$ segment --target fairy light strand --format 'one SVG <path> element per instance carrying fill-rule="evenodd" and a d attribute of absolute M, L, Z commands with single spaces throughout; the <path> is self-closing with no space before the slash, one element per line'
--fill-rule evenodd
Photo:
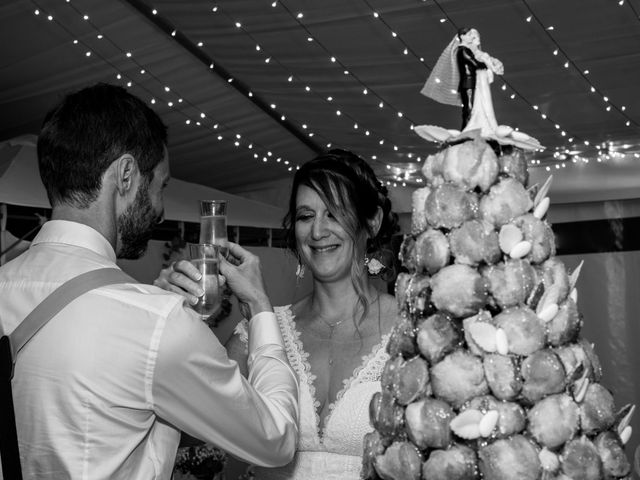
<path fill-rule="evenodd" d="M 355 74 L 334 55 L 332 53 L 322 42 L 312 35 L 310 30 L 301 20 L 284 2 L 280 1 L 279 4 L 308 35 L 313 37 L 315 39 L 314 43 L 324 50 L 328 58 L 330 58 L 332 63 L 339 65 L 343 71 L 349 72 L 349 76 L 357 82 L 363 90 L 365 89 L 374 97 L 384 105 L 388 106 L 398 113 L 402 113 L 400 109 L 396 108 L 391 102 L 386 101 L 383 97 L 368 86 Z M 412 125 L 418 124 L 415 121 L 403 114 L 400 118 L 402 118 L 407 121 Z"/>
<path fill-rule="evenodd" d="M 104 40 L 123 55 L 129 62 L 133 63 L 140 74 L 153 79 L 161 86 L 160 91 L 166 94 L 171 93 L 173 100 L 165 100 L 166 106 L 186 117 L 185 124 L 190 125 L 203 126 L 204 119 L 209 117 L 202 110 L 179 94 L 179 92 L 170 87 L 146 67 L 138 62 L 130 51 L 124 50 L 103 33 L 100 28 L 91 21 L 89 15 L 81 12 L 69 2 L 65 3 L 81 18 L 91 26 L 97 34 L 96 36 L 100 41 Z M 140 82 L 134 82 L 131 76 L 122 74 L 123 69 L 119 67 L 92 48 L 87 42 L 77 39 L 73 32 L 51 14 L 46 15 L 44 9 L 34 0 L 30 0 L 37 10 L 33 13 L 37 15 L 41 14 L 49 21 L 53 21 L 73 39 L 72 44 L 82 46 L 86 49 L 85 56 L 93 56 L 111 67 L 116 73 L 116 78 L 123 81 L 128 88 L 134 84 L 150 96 L 150 103 L 155 104 L 159 95 L 154 95 L 153 91 Z M 217 131 L 215 135 L 218 140 L 227 139 L 237 147 L 241 146 L 238 140 L 243 137 L 221 121 L 212 122 L 211 129 Z M 200 113 L 195 118 L 179 108 L 173 108 L 176 103 L 189 106 Z M 246 147 L 250 150 L 258 150 L 269 151 L 266 147 L 248 140 Z M 257 159 L 255 151 L 253 155 Z"/>
<path fill-rule="evenodd" d="M 626 3 L 628 7 L 632 10 L 635 18 L 640 22 L 640 14 L 631 1 L 619 0 L 618 3 L 619 6 L 623 6 Z"/>
<path fill-rule="evenodd" d="M 368 0 L 362 0 L 369 8 L 373 12 L 373 16 L 381 23 L 391 32 L 396 34 L 394 37 L 404 46 L 403 53 L 405 55 L 411 54 L 420 61 L 426 69 L 428 74 L 432 71 L 432 67 L 427 64 L 424 60 L 424 58 L 417 54 L 414 49 L 403 40 L 391 26 L 370 3 Z"/>
<path fill-rule="evenodd" d="M 261 97 L 252 93 L 251 89 L 240 80 L 229 73 L 226 69 L 216 62 L 205 53 L 202 48 L 198 48 L 191 40 L 161 15 L 155 14 L 151 14 L 150 8 L 138 0 L 127 0 L 131 5 L 179 44 L 183 48 L 193 55 L 204 64 L 208 66 L 209 72 L 225 80 L 234 88 L 244 96 L 249 99 L 259 108 L 265 113 L 272 118 L 292 135 L 297 138 L 311 150 L 315 152 L 321 152 L 320 146 L 309 137 L 300 131 L 289 121 L 280 117 Z M 217 5 L 214 10 L 218 9 Z"/>
<path fill-rule="evenodd" d="M 580 68 L 575 62 L 557 42 L 548 27 L 545 27 L 544 23 L 539 18 L 532 9 L 527 1 L 528 0 L 522 0 L 532 17 L 545 33 L 548 38 L 555 46 L 554 55 L 561 53 L 566 60 L 589 85 L 591 93 L 596 93 L 602 98 L 606 105 L 612 107 L 622 116 L 637 127 L 640 126 L 637 122 L 626 114 L 625 111 L 612 102 L 610 100 L 607 95 L 604 94 L 601 89 L 595 86 L 589 79 L 584 70 Z"/>
<path fill-rule="evenodd" d="M 356 131 L 367 137 L 376 138 L 378 142 L 378 148 L 383 145 L 388 146 L 395 152 L 399 152 L 399 148 L 392 141 L 377 133 L 373 133 L 373 129 L 367 128 L 366 124 L 361 123 L 352 115 L 347 112 L 335 102 L 335 98 L 331 95 L 320 94 L 317 89 L 313 87 L 313 82 L 305 79 L 297 75 L 289 74 L 287 79 L 287 83 L 297 83 L 304 86 L 304 91 L 329 104 L 337 116 L 347 119 Z M 250 32 L 245 23 L 237 21 L 223 9 L 218 6 L 214 13 L 218 15 L 222 14 L 239 30 L 249 37 L 255 45 L 255 50 L 263 56 L 265 63 L 276 65 L 280 67 L 284 72 L 291 72 L 291 69 L 287 66 L 274 54 L 263 47 L 255 36 Z M 318 42 L 316 38 L 307 30 L 308 38 L 313 40 L 308 43 Z M 308 123 L 304 121 L 299 122 L 304 130 L 310 129 Z M 375 155 L 370 157 L 372 161 L 383 162 Z M 330 144 L 334 143 L 319 133 L 318 135 L 325 140 Z M 364 90 L 368 95 L 371 89 L 365 86 Z M 401 112 L 396 112 L 397 117 L 402 117 Z M 411 158 L 413 154 L 403 154 Z M 272 103 L 272 109 L 278 106 Z"/>

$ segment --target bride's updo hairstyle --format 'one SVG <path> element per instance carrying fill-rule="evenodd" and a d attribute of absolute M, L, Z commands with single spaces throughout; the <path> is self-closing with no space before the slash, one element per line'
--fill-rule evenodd
<path fill-rule="evenodd" d="M 367 310 L 367 304 L 362 277 L 365 256 L 370 259 L 375 258 L 387 267 L 382 274 L 394 275 L 394 262 L 390 247 L 391 236 L 398 230 L 397 215 L 392 211 L 387 189 L 378 181 L 373 170 L 363 159 L 351 152 L 345 150 L 333 149 L 302 165 L 294 177 L 289 203 L 288 211 L 283 223 L 286 233 L 287 247 L 300 259 L 295 237 L 296 199 L 299 187 L 303 185 L 313 189 L 325 203 L 329 211 L 344 229 L 353 241 L 354 247 L 351 269 L 351 276 L 363 307 Z M 382 220 L 377 233 L 371 230 L 370 221 L 375 218 L 379 207 L 382 212 Z"/>

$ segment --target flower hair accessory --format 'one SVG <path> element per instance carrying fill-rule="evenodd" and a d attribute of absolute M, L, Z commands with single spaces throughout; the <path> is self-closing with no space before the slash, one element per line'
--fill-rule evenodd
<path fill-rule="evenodd" d="M 364 262 L 365 266 L 367 267 L 368 273 L 372 275 L 376 275 L 382 272 L 386 267 L 385 265 L 381 263 L 378 259 L 374 258 L 365 257 Z"/>

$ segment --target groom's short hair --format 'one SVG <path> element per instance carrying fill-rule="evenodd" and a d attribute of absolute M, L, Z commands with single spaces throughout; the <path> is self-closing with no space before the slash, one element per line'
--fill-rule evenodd
<path fill-rule="evenodd" d="M 52 206 L 66 203 L 85 209 L 96 199 L 101 188 L 103 174 L 114 160 L 126 153 L 133 155 L 143 177 L 150 179 L 154 168 L 162 161 L 167 141 L 167 128 L 157 114 L 141 100 L 122 87 L 103 83 L 99 83 L 68 95 L 46 115 L 38 140 L 37 147 L 40 175 Z"/>

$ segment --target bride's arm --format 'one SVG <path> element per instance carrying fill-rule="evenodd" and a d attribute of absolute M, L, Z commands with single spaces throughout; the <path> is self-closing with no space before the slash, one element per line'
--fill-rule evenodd
<path fill-rule="evenodd" d="M 236 328 L 232 336 L 226 342 L 225 346 L 229 358 L 236 361 L 243 376 L 247 377 L 248 373 L 248 367 L 247 362 L 248 356 L 247 329 L 246 320 L 242 320 Z"/>
<path fill-rule="evenodd" d="M 496 58 L 492 57 L 488 53 L 483 51 L 477 48 L 473 53 L 475 57 L 478 61 L 483 62 L 487 67 L 491 71 L 496 74 L 501 75 L 504 73 L 504 68 L 502 62 Z"/>

